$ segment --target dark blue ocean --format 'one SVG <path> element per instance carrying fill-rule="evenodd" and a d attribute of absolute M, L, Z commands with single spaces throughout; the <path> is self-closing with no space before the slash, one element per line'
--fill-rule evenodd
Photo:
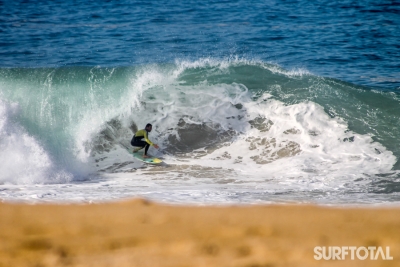
<path fill-rule="evenodd" d="M 0 199 L 26 201 L 99 201 L 117 198 L 140 196 L 167 202 L 200 203 L 230 203 L 283 202 L 290 201 L 337 204 L 374 204 L 397 203 L 400 199 L 400 19 L 400 1 L 93 1 L 0 1 Z M 126 151 L 133 133 L 149 122 L 155 125 L 151 137 L 162 148 L 150 152 L 166 161 L 164 166 L 148 166 L 134 160 Z"/>
<path fill-rule="evenodd" d="M 0 67 L 13 67 L 110 66 L 130 66 L 139 64 L 172 62 L 176 59 L 196 60 L 204 57 L 225 58 L 234 56 L 276 63 L 286 68 L 304 68 L 317 75 L 335 78 L 360 85 L 379 86 L 395 91 L 400 87 L 400 1 L 251 1 L 173 1 L 47 1 L 39 3 L 32 1 L 6 1 L 0 4 Z"/>

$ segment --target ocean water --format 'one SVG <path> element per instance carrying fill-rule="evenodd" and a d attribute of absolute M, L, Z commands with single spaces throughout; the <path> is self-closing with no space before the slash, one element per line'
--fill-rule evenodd
<path fill-rule="evenodd" d="M 185 204 L 308 203 L 336 205 L 397 205 L 400 200 L 400 9 L 399 1 L 304 1 L 158 1 L 154 2 L 140 1 L 54 1 L 43 3 L 17 1 L 0 3 L 0 197 L 1 201 L 46 202 L 100 202 L 135 197 L 142 197 L 161 202 Z M 158 166 L 146 165 L 133 158 L 126 150 L 135 131 L 144 127 L 148 122 L 154 125 L 149 138 L 160 146 L 160 150 L 150 149 L 150 154 L 162 158 L 165 163 Z"/>

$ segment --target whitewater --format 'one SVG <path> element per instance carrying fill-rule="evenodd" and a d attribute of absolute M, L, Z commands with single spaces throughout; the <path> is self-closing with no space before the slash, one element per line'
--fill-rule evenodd
<path fill-rule="evenodd" d="M 129 67 L 87 67 L 83 66 L 40 68 L 1 68 L 0 73 L 0 158 L 2 168 L 0 175 L 0 199 L 8 201 L 48 202 L 96 202 L 135 197 L 143 197 L 161 202 L 207 204 L 252 203 L 283 203 L 292 202 L 330 204 L 392 204 L 399 200 L 399 163 L 400 149 L 397 143 L 400 124 L 399 97 L 396 93 L 378 90 L 312 74 L 305 69 L 286 70 L 275 63 L 234 57 L 225 59 L 205 58 L 194 60 L 177 60 L 173 63 L 159 63 L 138 65 Z M 135 131 L 143 128 L 148 122 L 154 125 L 149 138 L 160 146 L 160 150 L 150 149 L 150 154 L 162 158 L 166 164 L 151 166 L 135 160 L 126 150 Z"/>

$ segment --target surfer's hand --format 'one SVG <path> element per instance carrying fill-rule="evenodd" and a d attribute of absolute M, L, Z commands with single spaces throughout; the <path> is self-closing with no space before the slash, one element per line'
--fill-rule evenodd
<path fill-rule="evenodd" d="M 156 144 L 154 144 L 154 147 L 157 149 L 160 147 Z"/>

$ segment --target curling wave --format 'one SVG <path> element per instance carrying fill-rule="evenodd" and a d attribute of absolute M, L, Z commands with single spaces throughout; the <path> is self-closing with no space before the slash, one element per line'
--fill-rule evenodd
<path fill-rule="evenodd" d="M 362 87 L 337 80 L 315 76 L 305 70 L 285 70 L 276 65 L 254 60 L 237 59 L 218 60 L 206 58 L 195 61 L 177 61 L 172 64 L 157 64 L 141 66 L 111 68 L 89 67 L 74 67 L 31 69 L 0 69 L 2 135 L 2 161 L 12 154 L 37 167 L 27 169 L 28 176 L 16 171 L 22 168 L 10 169 L 2 180 L 15 183 L 30 181 L 34 183 L 65 182 L 87 177 L 89 173 L 107 170 L 118 171 L 118 168 L 109 168 L 118 161 L 134 132 L 149 122 L 155 126 L 151 136 L 161 147 L 161 154 L 175 164 L 181 166 L 202 166 L 206 168 L 224 168 L 229 172 L 244 173 L 259 180 L 272 177 L 299 181 L 305 178 L 321 177 L 324 181 L 358 179 L 396 172 L 400 150 L 397 142 L 400 124 L 399 97 L 396 93 Z M 19 106 L 18 112 L 11 112 L 13 105 Z"/>

